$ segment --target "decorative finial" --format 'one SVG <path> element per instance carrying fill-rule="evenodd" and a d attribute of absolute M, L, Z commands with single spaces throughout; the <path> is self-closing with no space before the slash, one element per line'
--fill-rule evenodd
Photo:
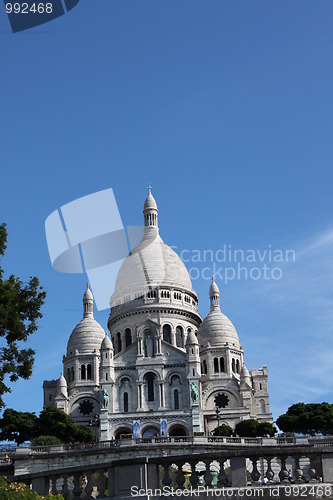
<path fill-rule="evenodd" d="M 89 282 L 87 282 L 87 290 L 89 290 Z"/>
<path fill-rule="evenodd" d="M 151 194 L 151 190 L 152 188 L 150 184 L 149 182 L 148 191 L 149 196 Z"/>
<path fill-rule="evenodd" d="M 214 283 L 215 279 L 214 274 L 212 277 L 212 283 Z"/>

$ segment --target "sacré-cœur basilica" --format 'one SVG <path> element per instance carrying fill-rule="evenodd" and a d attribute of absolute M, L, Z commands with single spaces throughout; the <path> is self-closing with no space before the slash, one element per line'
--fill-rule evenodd
<path fill-rule="evenodd" d="M 134 422 L 142 438 L 160 433 L 161 420 L 167 427 L 167 434 L 171 436 L 190 436 L 200 433 L 208 434 L 217 427 L 217 408 L 221 422 L 233 427 L 241 420 L 252 418 L 272 422 L 267 385 L 267 368 L 248 370 L 244 363 L 244 353 L 234 326 L 221 310 L 219 287 L 213 279 L 209 289 L 210 312 L 202 321 L 198 309 L 198 300 L 185 265 L 176 253 L 159 236 L 157 204 L 150 190 L 144 204 L 144 237 L 125 259 L 118 273 L 114 292 L 110 300 L 110 313 L 107 324 L 110 336 L 93 317 L 93 296 L 88 286 L 83 297 L 83 317 L 71 333 L 63 360 L 63 372 L 58 380 L 44 381 L 44 407 L 56 406 L 64 411 L 79 424 L 91 424 L 93 420 L 100 422 L 99 431 L 101 440 L 117 439 L 123 435 L 132 434 Z"/>

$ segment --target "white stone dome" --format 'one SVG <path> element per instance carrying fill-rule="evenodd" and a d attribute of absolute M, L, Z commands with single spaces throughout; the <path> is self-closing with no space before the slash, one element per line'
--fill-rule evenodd
<path fill-rule="evenodd" d="M 58 388 L 62 388 L 66 387 L 67 389 L 67 382 L 64 376 L 63 377 L 63 372 L 61 372 L 61 374 L 58 380 L 58 384 L 57 382 Z"/>
<path fill-rule="evenodd" d="M 133 293 L 143 293 L 145 290 L 159 286 L 168 286 L 181 289 L 184 289 L 193 293 L 192 283 L 185 265 L 175 251 L 165 244 L 159 235 L 158 230 L 152 227 L 147 229 L 142 240 L 130 253 L 124 261 L 118 273 L 115 286 L 115 291 L 111 298 L 111 307 L 116 304 L 117 299 L 123 300 L 127 295 L 131 295 L 131 300 L 134 299 Z"/>
<path fill-rule="evenodd" d="M 93 318 L 93 296 L 87 285 L 87 289 L 84 294 L 83 299 L 83 317 L 73 330 L 69 338 L 67 346 L 67 356 L 74 355 L 76 350 L 80 353 L 92 353 L 95 349 L 99 350 L 102 342 L 105 336 L 105 332 L 100 324 Z"/>
<path fill-rule="evenodd" d="M 234 326 L 227 316 L 222 313 L 220 309 L 212 309 L 203 321 L 198 330 L 198 338 L 200 345 L 206 346 L 208 342 L 212 348 L 216 346 L 221 347 L 228 343 L 230 347 L 233 345 L 239 348 L 239 340 L 238 335 Z"/>
<path fill-rule="evenodd" d="M 80 353 L 92 353 L 95 349 L 99 350 L 102 342 L 105 336 L 105 332 L 100 324 L 92 317 L 84 317 L 78 324 L 74 329 L 71 334 L 67 346 L 67 356 L 74 355 L 77 349 Z"/>
<path fill-rule="evenodd" d="M 113 346 L 111 341 L 109 337 L 106 332 L 103 340 L 101 345 L 101 349 L 109 349 L 113 350 Z"/>

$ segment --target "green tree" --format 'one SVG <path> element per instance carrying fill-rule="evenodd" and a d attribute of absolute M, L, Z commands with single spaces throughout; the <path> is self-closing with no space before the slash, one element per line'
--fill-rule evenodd
<path fill-rule="evenodd" d="M 223 424 L 218 427 L 215 428 L 213 434 L 215 436 L 231 436 L 233 432 L 233 430 L 230 426 L 226 424 Z"/>
<path fill-rule="evenodd" d="M 271 423 L 269 422 L 259 422 L 258 429 L 257 428 L 258 436 L 265 436 L 270 435 L 268 436 L 273 437 L 277 431 L 276 427 Z"/>
<path fill-rule="evenodd" d="M 321 403 L 309 403 L 311 404 L 299 403 L 295 404 L 288 408 L 287 412 L 279 417 L 277 420 L 277 424 L 283 432 L 292 432 L 302 434 L 308 434 L 313 436 L 317 434 L 322 434 L 324 435 L 333 434 L 333 405 L 326 402 Z"/>
<path fill-rule="evenodd" d="M 40 415 L 36 423 L 36 436 L 48 435 L 49 436 L 54 436 L 61 440 L 62 443 L 77 442 L 91 442 L 94 440 L 94 436 L 90 428 L 86 426 L 79 426 L 67 415 L 61 410 L 55 407 L 48 407 L 40 413 Z"/>
<path fill-rule="evenodd" d="M 20 378 L 27 379 L 31 376 L 35 353 L 33 349 L 29 348 L 25 349 L 21 347 L 22 342 L 26 342 L 29 336 L 37 330 L 37 320 L 42 317 L 40 310 L 45 300 L 46 294 L 40 286 L 37 277 L 30 277 L 29 283 L 24 283 L 17 277 L 10 275 L 8 279 L 4 279 L 4 272 L 0 264 L 0 335 L 1 339 L 0 356 L 0 408 L 4 407 L 3 394 L 10 392 L 7 381 L 14 382 Z M 5 224 L 0 224 L 0 262 L 5 253 L 7 241 L 7 232 Z"/>
<path fill-rule="evenodd" d="M 257 437 L 258 435 L 258 431 L 259 423 L 257 420 L 253 419 L 248 419 L 238 423 L 235 427 L 235 431 L 238 436 L 243 437 Z"/>
<path fill-rule="evenodd" d="M 50 436 L 49 435 L 45 436 L 41 436 L 35 437 L 32 441 L 32 446 L 44 446 L 61 445 L 62 443 L 62 441 L 58 438 L 54 436 Z"/>
<path fill-rule="evenodd" d="M 15 410 L 11 409 L 5 409 L 3 416 L 0 420 L 0 439 L 2 440 L 15 441 L 18 446 L 24 442 L 30 440 L 34 437 L 35 433 L 35 428 L 37 420 L 37 416 L 33 413 L 25 412 L 19 412 Z"/>

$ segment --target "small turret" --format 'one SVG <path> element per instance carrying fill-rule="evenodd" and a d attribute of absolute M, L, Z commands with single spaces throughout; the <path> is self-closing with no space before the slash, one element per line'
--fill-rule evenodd
<path fill-rule="evenodd" d="M 61 374 L 57 382 L 58 393 L 63 394 L 66 398 L 68 397 L 67 386 L 67 382 L 64 376 L 62 371 Z"/>

